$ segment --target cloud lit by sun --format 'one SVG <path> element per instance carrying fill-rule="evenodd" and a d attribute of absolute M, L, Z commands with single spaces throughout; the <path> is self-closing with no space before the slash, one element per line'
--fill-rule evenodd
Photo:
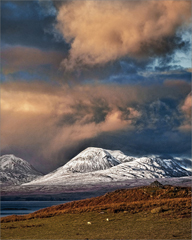
<path fill-rule="evenodd" d="M 36 166 L 46 171 L 50 171 L 63 164 L 86 147 L 93 146 L 111 149 L 118 149 L 133 154 L 164 154 L 189 156 L 191 152 L 191 92 L 191 61 L 190 57 L 191 47 L 191 1 L 185 0 L 179 1 L 169 0 L 153 1 L 155 0 L 139 1 L 110 0 L 102 1 L 93 0 L 69 1 L 51 1 L 2 1 L 1 32 L 1 80 L 1 146 L 2 154 L 12 153 L 23 157 L 27 156 L 30 162 L 35 161 Z"/>

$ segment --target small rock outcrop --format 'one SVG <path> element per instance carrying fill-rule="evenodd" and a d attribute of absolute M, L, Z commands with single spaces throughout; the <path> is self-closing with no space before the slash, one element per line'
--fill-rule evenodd
<path fill-rule="evenodd" d="M 163 184 L 162 184 L 156 180 L 157 181 L 152 182 L 150 185 L 150 187 L 154 187 L 163 188 Z"/>
<path fill-rule="evenodd" d="M 162 207 L 158 207 L 153 209 L 152 208 L 151 213 L 156 214 L 154 213 L 159 213 L 163 211 Z"/>

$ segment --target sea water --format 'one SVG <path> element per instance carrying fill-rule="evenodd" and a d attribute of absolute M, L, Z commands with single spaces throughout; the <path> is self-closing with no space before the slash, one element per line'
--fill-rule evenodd
<path fill-rule="evenodd" d="M 3 217 L 11 215 L 22 215 L 26 214 L 31 213 L 40 209 L 48 207 L 55 205 L 59 205 L 60 204 L 68 202 L 66 201 L 1 201 L 1 212 L 0 217 Z"/>

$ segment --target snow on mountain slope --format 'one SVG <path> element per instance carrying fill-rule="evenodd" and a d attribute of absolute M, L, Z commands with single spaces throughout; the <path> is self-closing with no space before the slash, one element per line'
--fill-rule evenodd
<path fill-rule="evenodd" d="M 118 160 L 122 163 L 125 162 L 129 162 L 135 159 L 136 158 L 132 156 L 128 156 L 124 154 L 124 153 L 119 150 L 105 150 L 109 152 L 107 153 L 109 153 Z"/>
<path fill-rule="evenodd" d="M 80 173 L 86 172 L 90 172 L 107 169 L 122 163 L 113 156 L 107 150 L 100 148 L 95 148 L 91 147 L 86 149 L 80 153 L 75 157 L 63 166 L 63 170 L 69 172 L 82 172 Z"/>
<path fill-rule="evenodd" d="M 184 169 L 173 159 L 163 159 L 156 156 L 136 158 L 137 157 L 129 157 L 125 155 L 119 151 L 114 151 L 106 150 L 95 148 L 88 148 L 79 154 L 74 158 L 66 164 L 55 171 L 24 185 L 77 185 L 96 184 L 104 182 L 123 181 L 129 179 L 146 179 L 153 178 L 176 177 L 188 176 L 192 173 Z M 102 165 L 105 163 L 107 165 Z"/>
<path fill-rule="evenodd" d="M 128 162 L 123 163 L 116 168 L 109 169 L 110 176 L 116 178 L 116 176 L 125 176 L 129 178 L 152 178 L 173 177 L 180 177 L 187 176 L 191 175 L 191 172 L 186 170 L 179 166 L 175 160 L 171 159 L 162 159 L 156 156 L 151 156 L 153 157 L 147 157 L 135 158 L 135 160 Z"/>
<path fill-rule="evenodd" d="M 191 160 L 186 158 L 181 158 L 177 157 L 173 159 L 176 160 L 176 161 L 178 164 L 179 165 L 183 168 L 190 171 L 192 168 L 192 161 Z"/>
<path fill-rule="evenodd" d="M 13 155 L 4 155 L 0 157 L 0 182 L 1 184 L 5 184 L 18 185 L 27 182 L 29 182 L 40 176 L 42 176 L 42 174 L 36 170 L 26 161 Z"/>
<path fill-rule="evenodd" d="M 67 174 L 78 173 L 84 173 L 97 171 L 107 169 L 117 165 L 121 163 L 121 161 L 112 156 L 107 150 L 100 148 L 89 147 L 81 152 L 63 166 L 46 175 L 41 178 L 42 181 L 47 181 L 47 179 L 53 179 L 59 177 L 57 176 L 62 176 Z"/>

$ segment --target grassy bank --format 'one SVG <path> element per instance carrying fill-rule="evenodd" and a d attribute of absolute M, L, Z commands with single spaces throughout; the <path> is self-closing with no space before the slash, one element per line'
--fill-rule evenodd
<path fill-rule="evenodd" d="M 40 210 L 34 213 L 23 216 L 9 216 L 1 219 L 2 235 L 2 239 L 92 239 L 191 239 L 191 188 L 165 186 L 164 188 L 152 187 L 144 187 L 133 189 L 124 189 L 111 192 L 99 197 L 82 200 L 59 205 Z"/>
<path fill-rule="evenodd" d="M 2 239 L 191 239 L 191 223 L 190 218 L 178 219 L 169 219 L 161 217 L 161 214 L 143 213 L 132 214 L 123 212 L 117 213 L 106 213 L 102 214 L 94 212 L 88 212 L 90 213 L 72 214 L 67 214 L 46 218 L 41 218 L 22 221 L 14 222 L 2 223 Z M 87 224 L 88 221 L 92 224 Z"/>

